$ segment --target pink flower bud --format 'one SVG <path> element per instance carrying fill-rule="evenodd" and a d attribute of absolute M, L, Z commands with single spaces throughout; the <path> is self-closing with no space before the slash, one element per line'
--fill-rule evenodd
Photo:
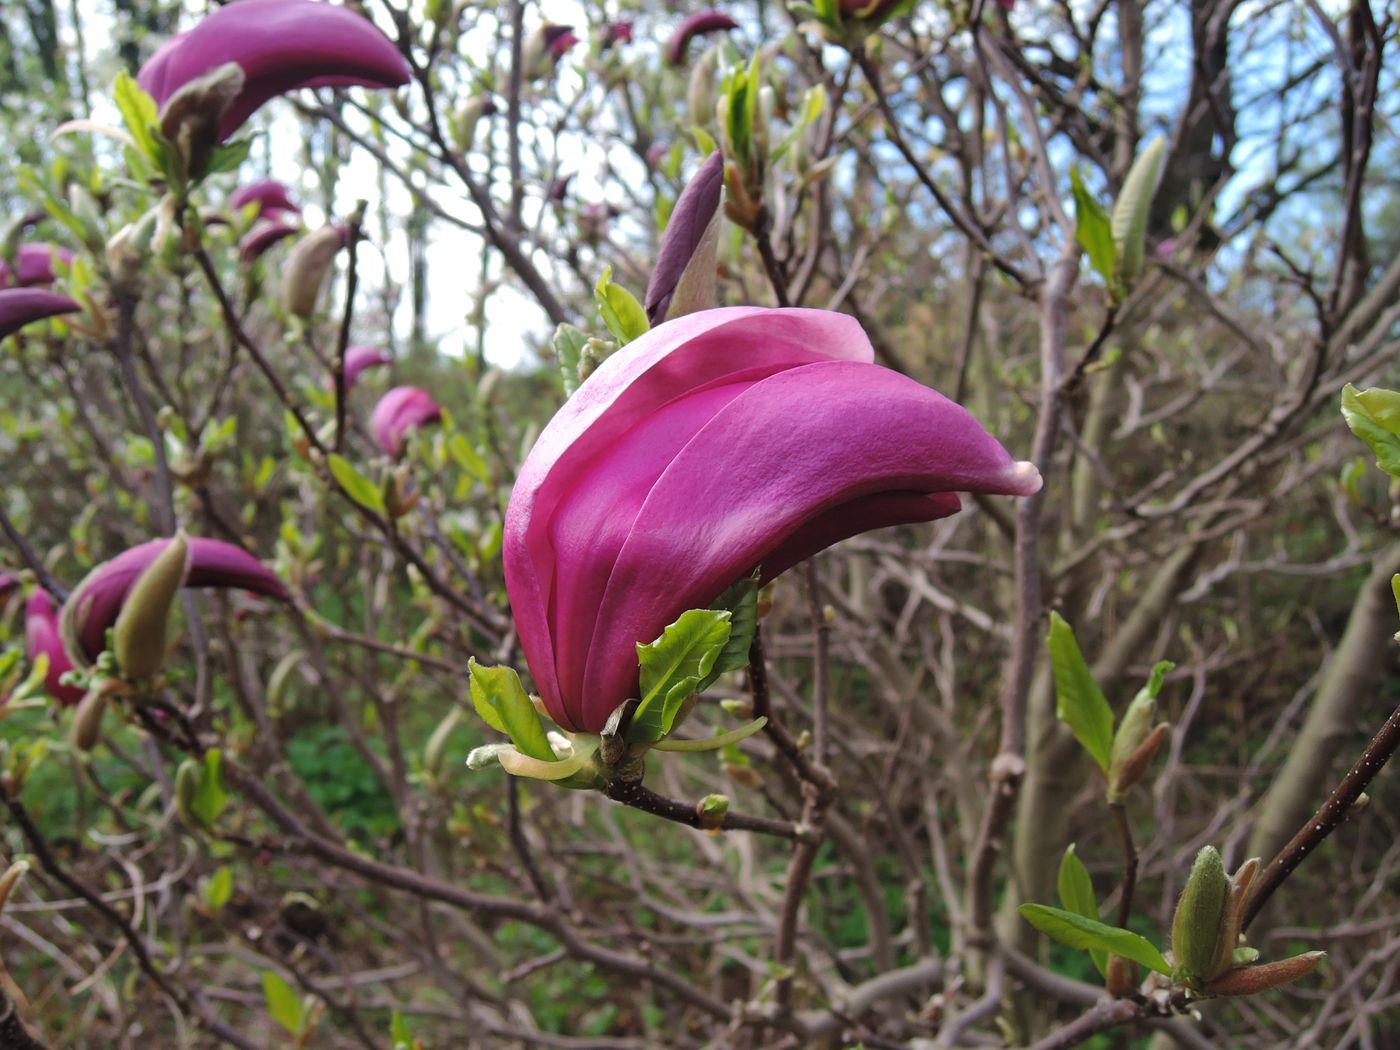
<path fill-rule="evenodd" d="M 441 409 L 427 392 L 419 388 L 408 386 L 400 386 L 391 390 L 380 399 L 372 414 L 372 425 L 378 444 L 387 455 L 395 458 L 401 453 L 406 435 L 411 430 L 441 419 Z"/>
<path fill-rule="evenodd" d="M 44 682 L 46 690 L 52 698 L 64 706 L 75 706 L 85 694 L 83 689 L 61 683 L 62 674 L 73 669 L 73 664 L 66 652 L 61 637 L 58 619 L 48 592 L 36 588 L 26 603 L 25 615 L 26 651 L 31 663 L 41 654 L 47 655 L 49 662 Z"/>
<path fill-rule="evenodd" d="M 394 358 L 382 350 L 368 346 L 359 345 L 347 347 L 344 365 L 345 386 L 347 390 L 352 387 L 361 373 L 369 368 L 392 365 Z"/>
<path fill-rule="evenodd" d="M 697 36 L 738 28 L 738 23 L 731 17 L 719 11 L 709 10 L 691 15 L 684 20 L 673 33 L 666 46 L 667 61 L 674 66 L 682 64 L 691 39 Z"/>
<path fill-rule="evenodd" d="M 82 307 L 69 297 L 34 288 L 0 288 L 0 340 L 27 325 L 43 319 L 61 314 L 79 312 Z"/>

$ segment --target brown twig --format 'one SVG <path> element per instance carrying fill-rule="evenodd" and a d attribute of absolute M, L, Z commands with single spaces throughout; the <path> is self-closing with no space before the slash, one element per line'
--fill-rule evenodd
<path fill-rule="evenodd" d="M 610 784 L 605 793 L 609 799 L 665 819 L 699 829 L 706 829 L 694 805 L 661 796 L 642 786 L 641 782 L 617 780 Z M 713 830 L 734 831 L 745 830 L 800 842 L 813 838 L 811 831 L 801 824 L 765 817 L 731 812 L 725 814 Z"/>
<path fill-rule="evenodd" d="M 349 220 L 346 238 L 346 249 L 348 256 L 345 301 L 339 329 L 334 373 L 335 389 L 335 425 L 334 448 L 337 453 L 343 451 L 345 438 L 348 388 L 345 373 L 346 358 L 354 309 L 354 301 L 358 282 L 357 259 L 357 248 L 362 236 L 362 226 L 367 205 L 366 200 L 359 200 Z"/>
<path fill-rule="evenodd" d="M 1138 867 L 1138 853 L 1135 846 L 1125 807 L 1122 803 L 1110 803 L 1109 808 L 1114 818 L 1118 831 L 1123 854 L 1123 871 L 1118 914 L 1118 926 L 1126 929 L 1134 896 Z"/>

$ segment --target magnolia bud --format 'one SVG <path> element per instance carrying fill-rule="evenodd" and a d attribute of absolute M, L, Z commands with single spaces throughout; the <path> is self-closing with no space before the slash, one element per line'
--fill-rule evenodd
<path fill-rule="evenodd" d="M 290 313 L 304 319 L 311 316 L 336 254 L 345 244 L 345 230 L 341 227 L 332 223 L 310 233 L 297 242 L 288 255 L 283 275 L 282 296 L 284 308 Z"/>
<path fill-rule="evenodd" d="M 1200 991 L 1206 996 L 1239 996 L 1259 993 L 1299 979 L 1312 972 L 1327 953 L 1323 951 L 1312 951 L 1282 961 L 1261 965 L 1235 968 L 1203 986 Z"/>
<path fill-rule="evenodd" d="M 1 914 L 14 888 L 30 868 L 29 862 L 21 860 L 10 865 L 0 877 L 0 912 Z"/>
<path fill-rule="evenodd" d="M 90 751 L 100 737 L 101 725 L 107 702 L 107 695 L 101 688 L 95 686 L 87 691 L 74 710 L 74 716 L 69 735 L 69 741 L 74 750 L 83 753 Z"/>
<path fill-rule="evenodd" d="M 1172 925 L 1171 945 L 1176 972 L 1184 982 L 1194 987 L 1208 974 L 1219 938 L 1230 886 L 1219 853 L 1213 846 L 1206 846 L 1199 851 L 1184 889 L 1178 902 Z"/>
<path fill-rule="evenodd" d="M 1127 998 L 1136 992 L 1139 982 L 1139 967 L 1136 962 L 1117 955 L 1111 955 L 1108 963 L 1105 982 L 1107 991 L 1115 998 Z"/>
<path fill-rule="evenodd" d="M 100 210 L 97 202 L 89 191 L 81 185 L 73 184 L 69 190 L 69 209 L 82 228 L 82 236 L 85 246 L 94 252 L 102 251 L 104 242 Z"/>
<path fill-rule="evenodd" d="M 496 111 L 496 106 L 489 96 L 480 95 L 470 97 L 458 108 L 452 127 L 456 145 L 459 151 L 468 151 L 473 143 L 477 125 L 481 117 L 493 115 Z"/>
<path fill-rule="evenodd" d="M 585 343 L 580 353 L 578 372 L 580 381 L 586 380 L 618 346 L 615 342 L 594 337 Z"/>
<path fill-rule="evenodd" d="M 1118 748 L 1118 737 L 1116 737 L 1108 775 L 1108 794 L 1110 802 L 1117 802 L 1125 792 L 1142 779 L 1169 734 L 1168 723 L 1158 723 L 1132 753 L 1120 759 Z"/>
<path fill-rule="evenodd" d="M 704 797 L 697 803 L 695 808 L 701 827 L 707 830 L 718 830 L 722 828 L 724 820 L 729 810 L 730 801 L 727 796 L 720 794 L 711 794 Z"/>
<path fill-rule="evenodd" d="M 719 50 L 717 46 L 707 51 L 696 64 L 690 75 L 687 92 L 687 105 L 690 124 L 704 128 L 708 126 L 714 117 L 717 103 L 716 84 L 716 72 Z"/>
<path fill-rule="evenodd" d="M 123 226 L 106 244 L 106 261 L 114 283 L 119 286 L 130 286 L 141 273 L 144 261 L 149 254 L 157 226 L 158 214 L 153 208 L 135 222 Z"/>
<path fill-rule="evenodd" d="M 126 596 L 114 626 L 114 651 L 120 671 L 128 680 L 137 681 L 149 678 L 159 671 L 165 660 L 169 615 L 175 599 L 183 586 L 189 570 L 190 549 L 186 534 L 182 530 L 141 573 Z"/>
<path fill-rule="evenodd" d="M 194 804 L 202 778 L 202 769 L 193 759 L 185 759 L 178 767 L 175 780 L 175 796 L 177 813 L 183 822 L 193 830 L 204 830 L 205 824 L 194 812 Z"/>
<path fill-rule="evenodd" d="M 1237 870 L 1231 880 L 1229 893 L 1219 935 L 1209 968 L 1202 976 L 1208 981 L 1233 968 L 1236 962 L 1236 952 L 1243 921 L 1245 907 L 1253 881 L 1260 868 L 1260 858 L 1250 858 Z"/>

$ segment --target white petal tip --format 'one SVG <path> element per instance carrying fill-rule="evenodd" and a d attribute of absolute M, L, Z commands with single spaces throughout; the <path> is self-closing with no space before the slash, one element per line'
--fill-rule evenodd
<path fill-rule="evenodd" d="M 1042 486 L 1042 477 L 1037 467 L 1029 461 L 1018 461 L 1008 468 L 1007 475 L 1009 486 L 1014 494 L 1024 496 L 1029 496 L 1039 491 Z"/>

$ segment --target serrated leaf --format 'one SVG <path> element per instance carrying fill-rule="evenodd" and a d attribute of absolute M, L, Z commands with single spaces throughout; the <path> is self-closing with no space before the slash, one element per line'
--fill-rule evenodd
<path fill-rule="evenodd" d="M 198 784 L 191 803 L 191 810 L 205 826 L 212 828 L 219 817 L 227 806 L 228 795 L 224 785 L 221 766 L 221 753 L 219 749 L 209 749 L 205 754 L 203 768 L 200 773 Z"/>
<path fill-rule="evenodd" d="M 1123 956 L 1164 975 L 1170 975 L 1171 969 L 1159 950 L 1143 937 L 1131 931 L 1113 926 L 1061 909 L 1039 904 L 1023 904 L 1017 910 L 1031 925 L 1058 942 L 1082 950 L 1098 949 L 1108 953 Z"/>
<path fill-rule="evenodd" d="M 385 513 L 386 509 L 382 493 L 379 487 L 359 472 L 354 465 L 342 456 L 332 453 L 327 456 L 327 465 L 334 479 L 350 498 L 355 503 L 377 513 Z"/>
<path fill-rule="evenodd" d="M 1066 723 L 1080 743 L 1106 773 L 1108 769 L 1113 737 L 1113 714 L 1082 655 L 1070 625 L 1056 612 L 1051 612 L 1048 642 L 1057 695 L 1057 717 Z"/>
<path fill-rule="evenodd" d="M 1144 245 L 1151 204 L 1154 197 L 1165 157 L 1165 137 L 1157 136 L 1140 151 L 1126 176 L 1111 218 L 1111 230 L 1118 257 L 1118 273 L 1125 282 L 1131 282 L 1141 270 L 1144 256 Z"/>
<path fill-rule="evenodd" d="M 270 970 L 262 973 L 262 984 L 265 1002 L 268 1013 L 275 1022 L 293 1036 L 300 1035 L 305 1019 L 303 1005 L 299 997 L 280 975 Z"/>
<path fill-rule="evenodd" d="M 543 724 L 514 670 L 505 666 L 486 667 L 477 663 L 474 658 L 469 661 L 470 693 L 475 710 L 492 728 L 507 735 L 522 754 L 546 762 L 552 762 L 556 759 L 549 745 Z"/>
<path fill-rule="evenodd" d="M 646 645 L 637 644 L 642 698 L 626 733 L 629 742 L 652 742 L 660 739 L 670 732 L 682 703 L 696 692 L 719 658 L 731 634 L 731 612 L 719 610 L 689 610 L 664 630 L 660 638 Z"/>
<path fill-rule="evenodd" d="M 1070 178 L 1075 204 L 1076 240 L 1088 255 L 1093 268 L 1105 281 L 1112 290 L 1117 284 L 1116 272 L 1117 250 L 1109 217 L 1104 209 L 1085 187 L 1077 169 L 1071 168 Z"/>
<path fill-rule="evenodd" d="M 655 750 L 678 752 L 705 752 L 719 750 L 737 743 L 759 732 L 767 723 L 767 717 L 761 717 L 740 728 L 711 737 L 692 740 L 663 739 L 655 745 Z"/>
<path fill-rule="evenodd" d="M 233 870 L 229 867 L 221 867 L 210 876 L 205 886 L 204 895 L 205 902 L 211 910 L 217 912 L 230 900 L 233 889 Z"/>
<path fill-rule="evenodd" d="M 620 345 L 624 345 L 649 331 L 649 322 L 642 304 L 627 290 L 611 280 L 612 268 L 607 265 L 595 286 L 594 293 L 595 303 L 606 326 Z"/>
<path fill-rule="evenodd" d="M 1098 921 L 1098 907 L 1090 876 L 1084 864 L 1077 856 L 1075 844 L 1066 847 L 1058 873 L 1057 886 L 1059 898 L 1064 909 L 1080 916 Z M 1090 949 L 1091 956 L 1096 967 L 1101 975 L 1106 975 L 1108 958 L 1106 953 L 1099 949 Z"/>
<path fill-rule="evenodd" d="M 1377 466 L 1393 478 L 1400 479 L 1400 392 L 1379 388 L 1360 391 L 1348 383 L 1342 391 L 1341 411 L 1350 430 L 1370 448 L 1376 458 Z"/>

